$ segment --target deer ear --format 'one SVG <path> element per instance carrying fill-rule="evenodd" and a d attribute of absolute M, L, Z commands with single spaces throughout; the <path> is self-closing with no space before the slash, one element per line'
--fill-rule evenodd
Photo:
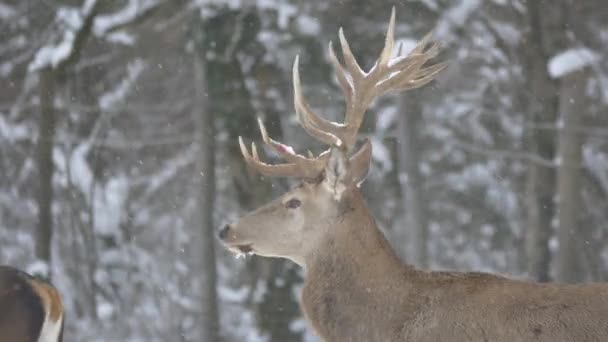
<path fill-rule="evenodd" d="M 352 177 L 349 166 L 349 162 L 343 150 L 337 147 L 332 147 L 330 151 L 330 155 L 324 172 L 325 176 L 323 183 L 333 195 L 336 200 L 340 200 L 343 194 L 352 182 Z"/>
<path fill-rule="evenodd" d="M 358 187 L 362 184 L 366 178 L 371 164 L 372 150 L 372 145 L 369 139 L 366 139 L 364 143 L 355 154 L 352 155 L 349 159 L 350 168 L 352 175 L 352 180 Z"/>

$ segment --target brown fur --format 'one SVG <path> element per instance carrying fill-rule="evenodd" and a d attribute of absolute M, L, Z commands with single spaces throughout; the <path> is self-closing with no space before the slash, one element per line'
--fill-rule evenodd
<path fill-rule="evenodd" d="M 424 272 L 401 263 L 377 227 L 358 190 L 353 190 L 345 199 L 355 208 L 336 218 L 328 238 L 316 253 L 306 258 L 307 273 L 302 298 L 304 312 L 320 336 L 327 341 L 550 341 L 608 341 L 608 284 L 571 285 L 543 284 L 519 281 L 484 273 Z"/>
<path fill-rule="evenodd" d="M 484 273 L 431 272 L 418 270 L 400 261 L 377 226 L 358 189 L 352 185 L 336 200 L 334 188 L 325 181 L 315 184 L 303 184 L 263 207 L 247 215 L 229 227 L 222 241 L 233 250 L 241 245 L 250 246 L 255 253 L 266 256 L 286 257 L 304 267 L 306 274 L 301 303 L 304 312 L 316 332 L 326 341 L 552 341 L 608 341 L 608 284 L 566 285 L 524 282 Z M 297 209 L 285 208 L 285 202 L 297 197 L 302 203 Z"/>
<path fill-rule="evenodd" d="M 63 314 L 64 309 L 59 292 L 56 289 L 45 282 L 34 278 L 30 278 L 30 284 L 32 287 L 38 294 L 41 299 L 45 309 L 45 312 L 49 312 L 49 318 L 54 321 L 58 321 Z"/>
<path fill-rule="evenodd" d="M 0 342 L 37 342 L 46 316 L 46 312 L 50 312 L 50 318 L 56 321 L 63 317 L 63 306 L 58 292 L 49 284 L 41 280 L 34 278 L 23 272 L 7 266 L 0 266 Z"/>
<path fill-rule="evenodd" d="M 483 273 L 431 272 L 421 271 L 401 262 L 377 226 L 356 185 L 361 179 L 352 180 L 352 174 L 365 175 L 361 170 L 351 170 L 345 162 L 345 156 L 333 148 L 322 181 L 312 184 L 306 183 L 226 227 L 220 237 L 228 248 L 237 251 L 243 249 L 264 256 L 288 258 L 305 268 L 306 273 L 301 305 L 314 330 L 326 341 L 380 341 L 384 342 L 411 341 L 503 341 L 507 342 L 530 341 L 608 341 L 608 284 L 566 285 L 525 282 Z M 302 204 L 294 208 L 284 205 L 297 198 Z M 360 163 L 361 168 L 369 163 Z"/>
<path fill-rule="evenodd" d="M 406 56 L 392 57 L 394 42 L 395 12 L 393 7 L 384 47 L 374 66 L 367 73 L 358 65 L 341 31 L 340 38 L 345 65 L 341 65 L 330 46 L 330 57 L 347 100 L 344 123 L 330 122 L 314 113 L 303 98 L 300 83 L 297 57 L 293 67 L 295 105 L 299 121 L 310 135 L 330 146 L 329 153 L 309 158 L 296 154 L 287 146 L 270 139 L 261 120 L 260 127 L 264 142 L 287 162 L 280 165 L 270 165 L 259 161 L 254 143 L 251 154 L 239 136 L 239 144 L 247 165 L 264 175 L 319 179 L 318 183 L 309 183 L 288 192 L 280 198 L 224 227 L 218 235 L 227 248 L 237 253 L 254 253 L 262 256 L 287 258 L 304 267 L 307 273 L 302 298 L 302 305 L 306 315 L 319 335 L 328 341 L 593 341 L 608 338 L 608 285 L 563 286 L 533 284 L 480 273 L 423 272 L 401 263 L 377 227 L 358 190 L 358 185 L 365 179 L 371 160 L 371 144 L 368 140 L 359 151 L 351 156 L 366 109 L 374 98 L 392 91 L 402 91 L 420 87 L 430 82 L 446 63 L 427 63 L 437 55 L 438 45 L 430 42 L 429 34 Z"/>

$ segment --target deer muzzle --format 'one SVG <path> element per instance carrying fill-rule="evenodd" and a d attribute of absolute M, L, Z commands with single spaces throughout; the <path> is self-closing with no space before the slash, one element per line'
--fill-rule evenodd
<path fill-rule="evenodd" d="M 227 248 L 234 253 L 239 254 L 246 254 L 253 253 L 252 243 L 246 243 L 238 242 L 234 230 L 230 224 L 227 224 L 218 231 L 218 237 Z"/>

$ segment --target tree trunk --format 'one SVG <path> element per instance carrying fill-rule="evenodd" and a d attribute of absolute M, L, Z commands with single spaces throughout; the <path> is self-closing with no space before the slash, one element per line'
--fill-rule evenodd
<path fill-rule="evenodd" d="M 50 277 L 51 247 L 53 228 L 52 206 L 53 196 L 53 190 L 52 181 L 54 170 L 52 155 L 54 143 L 55 131 L 55 119 L 54 100 L 55 96 L 54 81 L 54 70 L 50 68 L 46 68 L 39 71 L 39 96 L 40 106 L 39 133 L 37 151 L 37 161 L 39 173 L 39 186 L 37 199 L 38 209 L 38 228 L 36 236 L 36 257 L 40 260 L 46 263 L 49 267 L 49 274 L 44 276 Z"/>
<path fill-rule="evenodd" d="M 73 43 L 68 55 L 55 66 L 49 65 L 39 70 L 39 98 L 41 110 L 39 124 L 39 137 L 37 149 L 37 160 L 40 180 L 38 196 L 38 230 L 36 236 L 36 257 L 40 260 L 46 262 L 49 267 L 48 277 L 51 277 L 50 265 L 51 259 L 51 246 L 53 231 L 53 223 L 52 210 L 53 194 L 52 181 L 54 170 L 52 155 L 54 144 L 56 122 L 54 106 L 56 80 L 61 78 L 68 67 L 77 62 L 84 47 L 90 35 L 95 17 L 101 7 L 102 1 L 97 1 L 83 19 L 83 25 L 75 32 Z"/>
<path fill-rule="evenodd" d="M 580 252 L 578 247 L 582 245 L 581 239 L 584 239 L 584 232 L 580 231 L 581 227 L 578 225 L 581 199 L 581 190 L 580 179 L 581 175 L 582 135 L 578 129 L 581 125 L 586 108 L 586 84 L 588 77 L 586 71 L 582 70 L 567 75 L 561 80 L 560 97 L 561 126 L 559 132 L 558 150 L 559 154 L 559 164 L 557 174 L 557 183 L 558 199 L 557 204 L 559 249 L 557 257 L 558 265 L 557 271 L 558 281 L 572 283 L 583 281 L 584 276 L 583 265 Z"/>
<path fill-rule="evenodd" d="M 403 204 L 406 217 L 406 228 L 410 233 L 409 246 L 411 263 L 423 268 L 428 266 L 428 253 L 427 249 L 428 233 L 428 211 L 424 187 L 424 181 L 419 169 L 420 157 L 420 147 L 418 133 L 418 126 L 421 116 L 418 103 L 413 96 L 403 95 L 401 99 L 400 108 L 398 116 L 398 134 L 399 138 L 398 145 L 399 180 L 403 196 Z"/>
<path fill-rule="evenodd" d="M 213 113 L 209 109 L 206 70 L 206 63 L 204 52 L 194 55 L 193 62 L 195 89 L 195 102 L 194 109 L 197 113 L 197 127 L 200 143 L 200 152 L 196 176 L 199 177 L 200 185 L 199 202 L 201 227 L 200 240 L 201 303 L 202 310 L 200 318 L 201 340 L 210 342 L 219 341 L 219 320 L 217 292 L 217 276 L 215 252 L 215 229 L 213 220 L 215 191 L 215 122 Z"/>
<path fill-rule="evenodd" d="M 547 6 L 536 1 L 528 0 L 526 3 L 528 11 L 529 31 L 521 50 L 524 51 L 524 74 L 528 75 L 528 115 L 532 124 L 543 124 L 556 122 L 558 104 L 557 89 L 555 81 L 551 79 L 547 71 L 547 64 L 550 54 L 547 50 L 552 43 L 547 27 L 553 22 L 558 21 L 559 15 L 551 11 L 545 12 Z M 550 281 L 549 270 L 551 257 L 548 244 L 552 229 L 551 225 L 555 212 L 554 196 L 555 170 L 546 166 L 530 163 L 528 170 L 526 199 L 527 215 L 526 241 L 527 271 L 530 276 L 538 281 L 545 282 Z M 527 138 L 528 149 L 545 160 L 553 160 L 555 153 L 555 137 L 553 132 L 549 130 L 541 130 L 534 127 L 528 131 Z M 541 19 L 540 12 L 546 13 Z"/>

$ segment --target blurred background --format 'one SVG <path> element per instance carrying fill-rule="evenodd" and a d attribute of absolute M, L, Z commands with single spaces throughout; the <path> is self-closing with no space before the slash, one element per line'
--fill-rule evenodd
<path fill-rule="evenodd" d="M 217 0 L 1 0 L 0 5 L 0 262 L 50 277 L 63 294 L 67 310 L 66 341 L 316 341 L 296 305 L 304 274 L 291 262 L 253 257 L 238 260 L 215 241 L 216 228 L 287 190 L 288 181 L 263 179 L 247 170 L 238 149 L 237 136 L 260 142 L 255 117 L 262 117 L 273 136 L 286 140 L 300 151 L 322 149 L 296 124 L 292 102 L 291 64 L 298 53 L 305 94 L 316 111 L 333 120 L 341 120 L 344 102 L 327 59 L 326 48 L 342 26 L 360 63 L 370 68 L 380 51 L 392 5 L 397 8 L 397 36 L 407 50 L 431 29 L 445 48 L 440 58 L 450 63 L 435 82 L 421 89 L 379 100 L 368 113 L 362 133 L 374 142 L 373 168 L 363 189 L 378 222 L 399 254 L 409 262 L 423 268 L 496 272 L 539 281 L 586 282 L 608 279 L 608 6 L 604 0 L 467 0 L 341 1 Z"/>

